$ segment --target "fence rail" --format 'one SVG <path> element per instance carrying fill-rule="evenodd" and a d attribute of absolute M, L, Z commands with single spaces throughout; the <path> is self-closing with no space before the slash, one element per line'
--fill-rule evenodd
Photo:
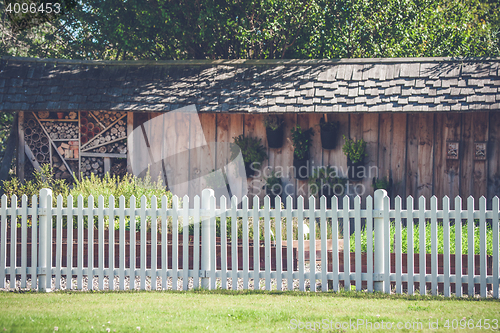
<path fill-rule="evenodd" d="M 178 289 L 201 288 L 302 290 L 321 291 L 345 289 L 391 292 L 414 294 L 417 290 L 422 294 L 464 295 L 499 298 L 499 198 L 494 197 L 491 210 L 486 210 L 486 198 L 480 197 L 478 210 L 474 210 L 474 199 L 470 196 L 464 209 L 460 197 L 455 198 L 455 208 L 450 211 L 450 198 L 442 198 L 442 209 L 438 210 L 438 199 L 432 196 L 430 209 L 426 209 L 425 198 L 421 197 L 416 208 L 412 196 L 406 199 L 406 209 L 402 209 L 402 199 L 397 196 L 393 209 L 385 191 L 377 190 L 374 197 L 366 197 L 366 209 L 361 209 L 361 198 L 355 197 L 353 209 L 349 197 L 344 197 L 342 208 L 338 208 L 338 199 L 333 196 L 329 210 L 324 196 L 320 200 L 320 209 L 316 208 L 314 196 L 309 198 L 309 209 L 304 209 L 304 199 L 299 197 L 295 208 L 291 197 L 286 198 L 286 206 L 281 206 L 281 198 L 276 197 L 273 209 L 267 196 L 261 208 L 258 196 L 253 198 L 253 206 L 249 209 L 249 199 L 244 197 L 239 208 L 235 197 L 229 202 L 223 199 L 218 207 L 212 190 L 204 190 L 202 198 L 173 197 L 170 206 L 165 197 L 148 200 L 142 197 L 138 206 L 133 196 L 126 208 L 124 197 L 118 198 L 118 206 L 111 195 L 106 206 L 101 195 L 95 208 L 93 198 L 78 197 L 75 205 L 72 197 L 68 196 L 66 206 L 59 195 L 53 208 L 52 191 L 43 188 L 38 198 L 34 195 L 30 207 L 26 196 L 22 197 L 19 207 L 17 197 L 2 196 L 0 210 L 0 288 L 63 289 L 104 289 Z M 462 228 L 455 228 L 454 238 L 449 238 L 454 224 L 467 226 L 467 245 L 462 249 Z M 443 231 L 442 250 L 438 251 L 438 225 Z M 428 252 L 425 234 L 431 232 Z M 479 244 L 479 254 L 474 255 L 475 244 Z M 349 244 L 354 236 L 354 250 Z M 362 226 L 367 238 L 362 239 Z M 402 254 L 404 244 L 408 253 Z M 477 228 L 480 237 L 474 236 Z M 492 234 L 487 240 L 487 231 Z M 217 229 L 221 237 L 216 237 Z"/>

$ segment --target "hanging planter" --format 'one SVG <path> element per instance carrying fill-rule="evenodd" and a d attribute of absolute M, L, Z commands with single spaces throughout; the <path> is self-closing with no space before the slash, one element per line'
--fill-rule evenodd
<path fill-rule="evenodd" d="M 311 136 L 315 135 L 312 128 L 306 130 L 302 130 L 300 125 L 295 126 L 297 127 L 291 129 L 292 138 L 294 149 L 294 157 L 293 164 L 294 168 L 295 178 L 300 180 L 304 180 L 309 178 L 309 155 L 310 146 L 312 143 Z"/>
<path fill-rule="evenodd" d="M 269 148 L 277 149 L 283 147 L 283 139 L 284 135 L 283 126 L 283 120 L 276 116 L 269 116 L 264 118 L 264 125 L 266 128 L 267 143 Z"/>
<path fill-rule="evenodd" d="M 361 180 L 365 175 L 365 171 L 364 160 L 367 155 L 366 150 L 366 143 L 363 139 L 357 140 L 348 139 L 343 135 L 345 142 L 342 148 L 343 152 L 347 156 L 348 176 L 349 179 L 355 181 Z"/>
<path fill-rule="evenodd" d="M 320 124 L 321 140 L 322 148 L 326 150 L 331 150 L 335 148 L 337 144 L 338 130 L 340 123 L 332 121 L 329 122 L 324 120 L 324 118 L 320 118 Z"/>
<path fill-rule="evenodd" d="M 364 160 L 355 162 L 353 162 L 349 157 L 347 161 L 348 171 L 348 178 L 353 181 L 357 181 L 362 180 L 364 173 L 365 175 L 364 168 Z"/>
<path fill-rule="evenodd" d="M 294 157 L 293 161 L 294 173 L 295 178 L 299 180 L 305 180 L 309 178 L 309 152 L 308 152 L 306 157 L 302 158 L 299 158 L 295 156 Z"/>
<path fill-rule="evenodd" d="M 255 171 L 259 169 L 261 165 L 256 163 L 252 165 L 252 163 L 246 163 L 246 162 L 244 163 L 245 167 L 246 177 L 249 178 L 253 177 L 255 173 Z"/>
<path fill-rule="evenodd" d="M 253 177 L 256 171 L 260 169 L 263 161 L 267 158 L 267 154 L 264 147 L 261 143 L 261 139 L 250 137 L 245 137 L 242 135 L 233 138 L 236 145 L 240 148 L 243 158 L 245 166 L 246 176 L 248 178 Z M 232 151 L 232 159 L 234 159 L 238 153 L 237 149 Z"/>

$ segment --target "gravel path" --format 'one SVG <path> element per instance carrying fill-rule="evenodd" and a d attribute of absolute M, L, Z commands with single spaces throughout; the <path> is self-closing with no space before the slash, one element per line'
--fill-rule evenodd
<path fill-rule="evenodd" d="M 146 290 L 162 290 L 162 279 L 158 276 L 156 286 L 152 286 L 151 277 L 146 277 Z M 21 288 L 21 284 L 20 280 L 16 280 L 16 286 L 15 290 L 29 290 L 31 287 L 31 279 L 27 279 L 27 288 Z M 83 291 L 89 291 L 89 281 L 87 277 L 83 277 L 82 286 Z M 131 287 L 130 278 L 126 276 L 124 283 L 124 289 L 127 290 L 133 289 Z M 65 290 L 68 289 L 67 280 L 65 277 L 61 277 L 61 290 Z M 99 290 L 99 282 L 97 277 L 94 277 L 92 281 L 93 290 Z M 0 291 L 14 291 L 14 288 L 10 288 L 10 281 L 6 280 L 6 288 L 0 288 Z M 109 279 L 106 275 L 104 279 L 104 290 L 110 290 L 109 285 Z M 271 290 L 277 290 L 277 279 L 271 279 Z M 119 278 L 115 275 L 114 282 L 114 289 L 119 290 Z M 183 284 L 182 278 L 178 278 L 177 285 L 177 290 L 182 290 Z M 294 279 L 293 286 L 294 290 L 299 290 L 299 279 Z M 238 290 L 243 290 L 243 278 L 238 278 Z M 135 283 L 136 283 L 135 290 L 140 290 L 140 278 L 136 276 Z M 167 289 L 172 290 L 172 278 L 168 277 L 167 280 Z M 248 289 L 253 290 L 255 283 L 254 279 L 249 279 L 249 283 Z M 77 281 L 74 277 L 71 282 L 72 284 L 71 289 L 77 290 Z M 261 290 L 265 290 L 265 280 L 261 278 L 259 289 Z M 288 290 L 287 286 L 288 284 L 286 279 L 283 279 L 282 284 L 282 290 Z M 232 289 L 232 279 L 227 277 L 227 289 Z M 305 284 L 305 290 L 310 291 L 310 281 L 306 279 Z M 189 278 L 188 288 L 193 290 L 193 278 Z M 221 280 L 219 277 L 216 282 L 216 288 L 221 290 Z M 321 290 L 321 281 L 317 280 L 316 287 L 317 291 Z M 316 264 L 316 272 L 321 272 L 321 264 Z M 52 286 L 51 290 L 55 291 L 55 278 L 52 278 Z M 306 263 L 305 268 L 305 272 L 309 272 L 310 264 Z"/>

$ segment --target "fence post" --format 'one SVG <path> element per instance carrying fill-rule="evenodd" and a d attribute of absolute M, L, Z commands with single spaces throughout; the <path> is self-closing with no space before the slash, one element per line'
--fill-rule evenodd
<path fill-rule="evenodd" d="M 202 240 L 201 263 L 201 269 L 203 273 L 201 280 L 201 289 L 210 289 L 210 279 L 208 273 L 211 269 L 210 251 L 211 245 L 211 234 L 210 228 L 211 226 L 209 209 L 210 211 L 210 198 L 215 195 L 213 189 L 204 189 L 202 192 L 202 198 L 201 207 L 204 212 L 202 215 Z"/>
<path fill-rule="evenodd" d="M 49 248 L 52 244 L 50 234 L 52 231 L 51 219 L 52 201 L 52 190 L 45 188 L 40 190 L 39 210 L 41 210 L 39 214 L 39 253 L 38 286 L 38 292 L 47 292 L 52 290 L 46 286 L 51 284 L 51 259 L 49 256 Z"/>
<path fill-rule="evenodd" d="M 383 211 L 384 205 L 383 206 L 384 199 L 387 195 L 387 190 L 377 189 L 374 194 L 374 231 L 375 236 L 374 245 L 374 280 L 374 291 L 379 291 L 383 292 L 384 283 L 383 280 L 385 263 L 384 262 L 385 258 L 384 247 L 384 223 L 382 211 Z"/>

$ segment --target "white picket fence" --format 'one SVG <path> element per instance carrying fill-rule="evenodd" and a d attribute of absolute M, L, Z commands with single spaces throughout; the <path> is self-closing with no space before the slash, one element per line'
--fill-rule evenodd
<path fill-rule="evenodd" d="M 74 208 L 72 196 L 67 197 L 67 207 L 63 207 L 63 198 L 59 195 L 56 207 L 52 207 L 52 192 L 43 188 L 39 197 L 33 196 L 32 205 L 28 207 L 26 195 L 22 197 L 20 208 L 14 195 L 9 208 L 6 195 L 2 196 L 0 210 L 0 288 L 29 288 L 44 291 L 62 288 L 61 278 L 67 277 L 66 288 L 82 289 L 85 278 L 97 279 L 98 290 L 104 290 L 106 280 L 111 290 L 116 288 L 113 282 L 118 277 L 118 289 L 124 290 L 126 278 L 130 283 L 129 288 L 146 289 L 146 280 L 151 281 L 151 289 L 167 289 L 167 284 L 187 290 L 191 279 L 193 288 L 226 288 L 238 289 L 238 278 L 244 289 L 248 289 L 250 280 L 254 280 L 254 289 L 260 289 L 261 279 L 266 290 L 273 288 L 293 290 L 298 284 L 298 290 L 327 291 L 329 284 L 334 291 L 355 285 L 356 290 L 378 291 L 413 294 L 418 286 L 421 294 L 438 294 L 438 285 L 446 297 L 452 295 L 451 286 L 455 286 L 455 296 L 462 296 L 463 285 L 467 283 L 466 294 L 486 297 L 489 290 L 494 298 L 499 298 L 499 200 L 496 196 L 492 202 L 492 210 L 486 210 L 486 198 L 480 197 L 479 210 L 475 210 L 473 197 L 467 198 L 467 208 L 463 210 L 461 197 L 455 198 L 455 208 L 451 210 L 447 196 L 442 199 L 442 210 L 437 210 L 438 198 L 431 197 L 431 210 L 426 209 L 424 196 L 419 199 L 418 210 L 414 205 L 412 196 L 407 198 L 407 210 L 402 209 L 402 200 L 397 196 L 394 209 L 390 209 L 390 202 L 384 190 L 376 190 L 374 198 L 367 196 L 365 209 L 361 209 L 361 198 L 355 197 L 352 209 L 348 197 L 343 197 L 343 209 L 338 209 L 338 199 L 333 196 L 329 210 L 323 196 L 320 201 L 320 209 L 316 209 L 315 198 L 309 197 L 309 208 L 304 210 L 304 198 L 298 197 L 296 209 L 290 196 L 286 200 L 286 208 L 282 209 L 280 197 L 276 197 L 275 208 L 271 208 L 269 197 L 264 198 L 264 208 L 260 208 L 258 197 L 253 198 L 253 208 L 248 208 L 249 201 L 245 196 L 239 209 L 233 197 L 229 206 L 222 199 L 218 209 L 212 190 L 204 190 L 203 198 L 195 197 L 192 204 L 186 195 L 182 200 L 182 206 L 177 197 L 173 197 L 172 208 L 167 208 L 167 197 L 161 197 L 161 208 L 154 196 L 149 207 L 144 196 L 137 208 L 134 196 L 130 200 L 130 207 L 125 207 L 125 199 L 120 196 L 117 208 L 113 196 L 106 207 L 102 196 L 98 197 L 98 205 L 94 208 L 94 198 L 88 197 L 88 204 L 86 208 L 80 195 Z M 178 258 L 178 224 L 181 219 L 194 224 L 194 234 L 192 256 L 193 269 L 189 269 L 189 236 L 182 239 L 182 270 L 175 259 L 168 265 L 168 245 L 167 232 L 158 233 L 148 231 L 146 223 L 140 223 L 140 244 L 136 240 L 136 232 L 130 232 L 129 239 L 125 237 L 125 219 L 130 219 L 131 230 L 138 221 L 151 220 L 150 230 L 168 230 L 168 220 L 172 223 L 171 258 Z M 220 255 L 216 252 L 216 216 L 223 221 L 230 217 L 231 239 L 238 239 L 238 223 L 242 224 L 242 264 L 238 265 L 238 245 L 225 237 L 220 237 Z M 73 266 L 73 260 L 67 260 L 67 265 L 62 265 L 63 249 L 62 243 L 63 217 L 72 222 L 75 215 L 78 222 L 77 235 L 70 226 L 66 231 L 67 244 L 77 244 L 77 265 Z M 455 275 L 450 272 L 450 247 L 454 247 L 457 254 L 474 253 L 474 243 L 478 240 L 480 245 L 480 274 L 474 274 L 475 256 L 467 256 L 467 269 L 464 274 L 461 254 L 454 257 Z M 349 238 L 355 236 L 355 265 L 351 267 L 350 255 L 343 256 L 344 271 L 339 271 L 338 225 L 343 226 L 344 253 L 351 253 Z M 462 249 L 461 228 L 456 228 L 455 239 L 450 239 L 450 224 L 466 219 L 468 228 L 468 249 Z M 260 244 L 259 226 L 264 226 L 264 245 L 253 247 L 253 269 L 249 270 L 249 219 L 253 221 L 253 244 Z M 442 222 L 444 231 L 443 272 L 438 271 L 437 224 Z M 430 219 L 431 245 L 431 273 L 426 273 L 425 232 L 429 225 L 425 222 Z M 360 233 L 363 220 L 367 233 L 366 272 L 362 272 L 362 259 Z M 407 272 L 403 274 L 402 222 L 405 218 L 407 222 Z M 493 232 L 491 267 L 487 267 L 487 252 L 486 229 L 487 222 L 491 223 Z M 298 255 L 294 259 L 292 225 L 294 219 L 298 222 Z M 420 253 L 414 257 L 414 219 L 418 220 Z M 109 230 L 113 230 L 116 216 L 119 222 L 119 236 L 117 240 L 112 231 L 105 240 L 105 219 L 109 222 Z M 309 229 L 310 261 L 306 263 L 304 235 L 307 224 Z M 105 259 L 105 241 L 119 246 L 119 264 L 115 268 L 115 246 L 108 246 L 109 256 Z M 87 246 L 87 258 L 84 258 L 84 231 L 90 240 L 98 233 L 97 241 L 91 246 Z M 31 233 L 31 266 L 27 264 L 28 253 L 27 238 L 28 229 Z M 96 215 L 98 222 L 97 228 L 84 229 L 84 220 L 93 221 Z M 6 265 L 8 229 L 12 225 L 10 232 L 10 265 Z M 479 219 L 480 238 L 474 239 L 474 219 Z M 145 265 L 148 242 L 151 250 L 151 263 L 149 268 Z M 265 248 L 265 267 L 261 272 L 260 249 Z M 394 244 L 393 264 L 395 271 L 391 272 L 390 241 Z M 282 244 L 286 245 L 286 271 L 282 261 Z M 18 230 L 12 222 L 20 223 L 21 240 L 16 243 Z M 67 246 L 66 258 L 73 258 L 73 246 Z M 395 223 L 395 237 L 390 239 L 390 222 Z M 415 274 L 413 258 L 419 258 L 419 272 Z M 350 236 L 349 219 L 354 219 L 354 233 Z M 328 246 L 327 223 L 331 229 L 331 246 Z M 316 250 L 316 228 L 319 228 L 319 240 L 320 248 Z M 184 223 L 181 230 L 188 236 L 189 223 Z M 221 223 L 220 235 L 226 235 L 226 223 Z M 228 243 L 230 250 L 232 270 L 228 269 Z M 126 243 L 128 243 L 130 262 L 126 265 Z M 275 252 L 275 270 L 271 269 L 272 252 Z M 27 228 L 28 218 L 39 223 Z M 94 261 L 94 246 L 98 248 L 98 261 Z M 328 269 L 328 251 L 331 251 L 331 269 Z M 53 239 L 52 223 L 55 223 L 56 237 Z M 216 256 L 220 256 L 220 270 L 216 265 Z M 136 266 L 136 255 L 140 256 L 140 265 Z M 277 221 L 272 231 L 271 222 L 273 218 Z M 282 235 L 282 222 L 286 229 L 286 235 Z M 161 254 L 161 268 L 156 262 Z M 88 289 L 96 289 L 90 281 Z M 294 260 L 299 264 L 294 270 Z M 320 260 L 315 256 L 319 250 Z"/>

